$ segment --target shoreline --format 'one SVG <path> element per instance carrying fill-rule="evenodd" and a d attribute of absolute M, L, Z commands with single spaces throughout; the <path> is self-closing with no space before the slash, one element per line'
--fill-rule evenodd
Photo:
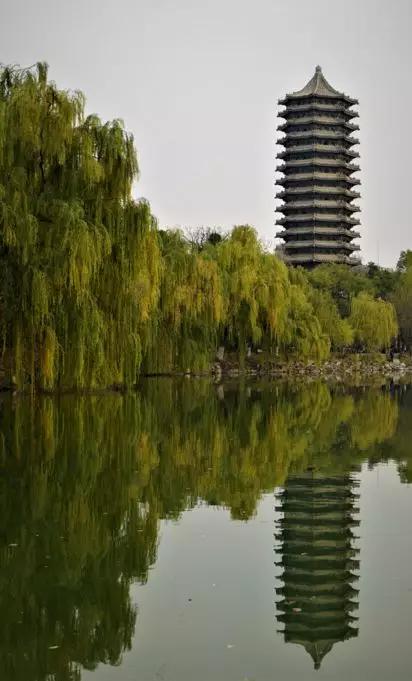
<path fill-rule="evenodd" d="M 412 382 L 412 356 L 407 354 L 397 356 L 392 360 L 388 360 L 386 355 L 377 353 L 365 354 L 341 355 L 331 356 L 328 360 L 320 361 L 303 361 L 299 360 L 281 361 L 266 356 L 254 355 L 246 359 L 243 366 L 229 357 L 225 360 L 215 362 L 212 371 L 216 377 L 258 376 L 269 376 L 288 379 L 307 378 L 340 382 L 353 379 L 383 378 L 387 380 L 395 380 L 408 379 Z"/>
<path fill-rule="evenodd" d="M 166 371 L 155 373 L 142 374 L 131 388 L 115 384 L 99 388 L 66 388 L 50 390 L 38 390 L 33 393 L 28 389 L 18 389 L 14 386 L 0 381 L 0 395 L 39 395 L 62 396 L 66 395 L 93 396 L 114 393 L 122 394 L 139 389 L 139 385 L 142 381 L 161 378 L 176 379 L 208 379 L 216 384 L 235 379 L 255 379 L 266 378 L 295 383 L 321 381 L 346 385 L 366 386 L 379 381 L 381 385 L 388 383 L 412 383 L 412 356 L 404 354 L 389 360 L 383 353 L 333 356 L 325 361 L 305 361 L 297 360 L 281 361 L 265 353 L 257 353 L 245 358 L 242 363 L 235 354 L 228 354 L 224 360 L 215 360 L 208 371 Z"/>

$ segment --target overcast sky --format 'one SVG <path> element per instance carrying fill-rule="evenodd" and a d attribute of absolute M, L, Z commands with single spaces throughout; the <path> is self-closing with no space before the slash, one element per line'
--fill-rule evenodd
<path fill-rule="evenodd" d="M 103 119 L 121 117 L 136 139 L 141 172 L 135 195 L 148 198 L 161 226 L 195 227 L 201 225 L 229 227 L 235 224 L 253 223 L 264 240 L 274 242 L 275 225 L 274 175 L 277 100 L 287 92 L 302 88 L 319 63 L 332 86 L 360 100 L 360 119 L 362 255 L 365 261 L 379 259 L 380 264 L 394 266 L 401 249 L 412 248 L 412 129 L 412 0 L 179 0 L 1 0 L 0 62 L 27 65 L 43 59 L 49 63 L 51 77 L 62 87 L 85 91 L 88 112 L 97 112 Z"/>

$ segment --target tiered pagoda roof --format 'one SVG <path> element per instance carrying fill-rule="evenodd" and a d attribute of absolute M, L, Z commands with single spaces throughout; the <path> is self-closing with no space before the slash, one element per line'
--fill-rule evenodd
<path fill-rule="evenodd" d="M 301 644 L 311 656 L 317 670 L 320 666 L 323 658 L 332 648 L 335 643 L 357 636 L 356 617 L 352 614 L 357 608 L 357 591 L 353 585 L 357 578 L 353 572 L 359 568 L 356 550 L 353 545 L 353 528 L 359 523 L 354 518 L 357 495 L 353 489 L 355 484 L 349 475 L 326 477 L 309 473 L 301 476 L 288 478 L 284 490 L 277 495 L 282 504 L 275 509 L 283 513 L 275 538 L 282 543 L 277 550 L 282 558 L 275 564 L 283 568 L 282 580 L 283 586 L 277 588 L 277 620 L 284 625 L 282 631 L 286 642 Z"/>
<path fill-rule="evenodd" d="M 359 171 L 359 166 L 354 160 L 360 155 L 351 148 L 359 142 L 351 135 L 359 127 L 350 121 L 359 115 L 351 107 L 359 102 L 332 88 L 318 66 L 313 77 L 303 89 L 288 95 L 278 103 L 286 108 L 278 116 L 286 121 L 277 128 L 286 135 L 277 142 L 285 148 L 276 157 L 281 161 L 276 170 L 284 175 L 275 182 L 282 188 L 275 196 L 285 202 L 276 210 L 284 215 L 275 223 L 284 229 L 275 235 L 285 240 L 284 251 L 286 262 L 309 266 L 324 262 L 333 262 L 357 264 L 358 260 L 352 257 L 352 253 L 360 248 L 351 241 L 360 234 L 352 229 L 361 223 L 352 215 L 360 210 L 352 201 L 361 195 L 354 189 L 360 182 L 353 174 Z"/>

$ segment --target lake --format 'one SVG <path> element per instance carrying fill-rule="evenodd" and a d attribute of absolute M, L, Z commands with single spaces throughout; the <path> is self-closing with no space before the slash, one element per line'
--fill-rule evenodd
<path fill-rule="evenodd" d="M 0 395 L 0 681 L 234 681 L 406 681 L 412 674 L 412 388 L 398 385 L 354 389 L 317 383 L 289 386 L 272 380 L 216 385 L 205 379 L 146 379 L 136 393 L 28 398 Z"/>

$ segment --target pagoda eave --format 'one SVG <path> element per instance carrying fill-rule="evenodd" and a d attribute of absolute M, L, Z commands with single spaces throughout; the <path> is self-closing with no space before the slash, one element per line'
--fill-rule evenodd
<path fill-rule="evenodd" d="M 301 174 L 288 174 L 281 178 L 276 178 L 276 185 L 283 186 L 289 183 L 294 184 L 299 184 L 299 182 L 310 180 L 317 180 L 329 182 L 339 181 L 344 182 L 351 186 L 359 185 L 361 180 L 342 174 L 301 173 Z"/>
<path fill-rule="evenodd" d="M 345 237 L 350 240 L 357 239 L 361 237 L 360 233 L 355 231 L 350 228 L 334 227 L 328 227 L 316 226 L 314 227 L 290 227 L 276 233 L 276 238 L 282 239 L 286 242 L 302 235 L 310 234 L 314 235 L 323 236 L 327 235 L 330 236 Z"/>
<path fill-rule="evenodd" d="M 313 104 L 309 104 L 305 106 L 289 106 L 283 110 L 278 112 L 277 117 L 286 121 L 287 121 L 298 113 L 305 112 L 314 112 L 318 114 L 330 114 L 335 113 L 345 118 L 345 122 L 359 117 L 359 112 L 336 106 L 334 107 L 322 106 Z"/>
<path fill-rule="evenodd" d="M 325 159 L 318 157 L 310 158 L 287 160 L 276 167 L 277 172 L 283 172 L 288 169 L 312 167 L 311 166 L 318 168 L 324 167 L 328 169 L 331 168 L 336 168 L 340 170 L 346 170 L 351 174 L 360 170 L 360 166 L 356 164 L 338 160 L 329 159 Z"/>
<path fill-rule="evenodd" d="M 350 146 L 359 145 L 359 139 L 345 134 L 319 129 L 312 131 L 289 132 L 285 137 L 281 138 L 277 141 L 277 144 L 285 147 L 290 145 L 284 143 L 296 139 L 304 139 L 319 140 L 323 139 L 336 140 L 344 140 Z"/>
<path fill-rule="evenodd" d="M 341 120 L 318 116 L 314 117 L 288 119 L 286 123 L 277 126 L 278 131 L 286 132 L 290 128 L 292 128 L 291 132 L 293 132 L 294 126 L 299 126 L 311 124 L 312 125 L 320 125 L 341 127 L 345 128 L 349 132 L 353 132 L 359 130 L 359 126 L 355 124 L 351 124 Z"/>
<path fill-rule="evenodd" d="M 323 248 L 339 250 L 344 250 L 350 252 L 360 250 L 360 246 L 356 244 L 352 244 L 348 242 L 336 241 L 329 240 L 313 239 L 315 240 L 299 241 L 288 241 L 286 245 L 286 253 L 288 253 L 290 249 L 296 249 L 296 250 L 304 248 Z"/>
<path fill-rule="evenodd" d="M 277 154 L 277 157 L 283 159 L 291 155 L 298 155 L 303 153 L 312 152 L 313 154 L 320 153 L 329 153 L 340 154 L 351 159 L 358 158 L 360 155 L 358 151 L 353 151 L 343 146 L 331 145 L 307 144 L 299 145 L 289 147 Z"/>
<path fill-rule="evenodd" d="M 284 259 L 286 263 L 293 265 L 307 265 L 313 263 L 313 264 L 332 263 L 345 264 L 353 266 L 357 266 L 361 264 L 361 260 L 358 258 L 352 258 L 346 255 L 334 254 L 324 254 L 315 253 L 311 254 L 294 254 L 292 257 L 285 254 Z"/>
<path fill-rule="evenodd" d="M 287 225 L 291 223 L 302 222 L 313 223 L 318 222 L 335 223 L 339 225 L 342 224 L 347 224 L 353 226 L 358 226 L 360 223 L 359 219 L 347 217 L 346 215 L 332 214 L 313 213 L 311 214 L 304 214 L 288 216 L 281 218 L 276 221 L 276 225 Z M 282 211 L 278 210 L 277 212 L 281 213 Z"/>
<path fill-rule="evenodd" d="M 305 101 L 315 97 L 318 95 L 310 94 L 302 96 L 295 93 L 289 93 L 283 98 L 278 100 L 278 105 L 283 106 L 287 106 L 295 102 L 300 99 Z M 330 95 L 326 98 L 336 102 L 341 101 L 345 103 L 346 105 L 351 106 L 359 105 L 359 99 L 354 99 L 342 94 L 337 95 Z"/>
<path fill-rule="evenodd" d="M 315 209 L 320 208 L 340 209 L 346 211 L 350 214 L 361 211 L 359 207 L 344 201 L 310 200 L 305 201 L 291 201 L 282 205 L 276 209 L 276 212 L 286 214 L 293 210 L 306 210 L 311 208 Z"/>
<path fill-rule="evenodd" d="M 295 196 L 301 194 L 322 194 L 326 195 L 334 194 L 346 196 L 350 201 L 361 198 L 361 193 L 340 187 L 330 187 L 312 184 L 311 186 L 302 186 L 283 189 L 275 193 L 275 197 L 280 200 L 286 200 L 289 195 Z M 278 183 L 276 180 L 275 187 Z"/>

